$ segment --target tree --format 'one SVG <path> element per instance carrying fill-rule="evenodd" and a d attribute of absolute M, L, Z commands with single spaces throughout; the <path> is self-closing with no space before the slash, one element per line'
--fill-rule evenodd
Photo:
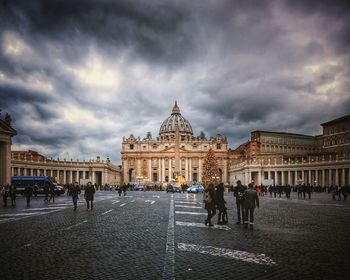
<path fill-rule="evenodd" d="M 212 148 L 210 148 L 204 159 L 203 165 L 202 178 L 202 182 L 205 187 L 209 185 L 211 183 L 215 184 L 218 183 L 219 170 L 217 161 L 216 156 Z"/>

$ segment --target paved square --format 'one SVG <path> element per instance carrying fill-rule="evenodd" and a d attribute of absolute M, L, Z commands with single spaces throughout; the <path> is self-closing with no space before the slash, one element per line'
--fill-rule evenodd
<path fill-rule="evenodd" d="M 127 196 L 119 196 L 114 192 L 98 192 L 95 199 L 94 211 L 86 211 L 83 198 L 79 200 L 78 210 L 74 212 L 70 198 L 65 196 L 58 197 L 54 203 L 45 204 L 41 196 L 32 199 L 31 207 L 26 209 L 24 198 L 18 196 L 16 208 L 4 207 L 0 210 L 0 279 L 214 279 L 347 279 L 350 272 L 349 264 L 350 254 L 349 232 L 350 202 L 332 201 L 330 195 L 323 193 L 315 193 L 311 200 L 297 199 L 294 192 L 291 199 L 260 197 L 261 205 L 256 212 L 256 222 L 253 229 L 247 229 L 240 225 L 236 225 L 236 207 L 231 193 L 225 193 L 229 215 L 229 224 L 225 226 L 215 226 L 211 228 L 204 226 L 205 212 L 203 208 L 201 195 L 189 194 L 168 194 L 161 192 L 128 192 Z"/>

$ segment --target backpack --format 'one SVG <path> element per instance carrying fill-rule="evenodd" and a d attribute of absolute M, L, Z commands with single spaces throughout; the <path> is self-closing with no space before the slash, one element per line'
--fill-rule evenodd
<path fill-rule="evenodd" d="M 205 191 L 207 192 L 204 192 L 203 198 L 203 202 L 206 203 L 211 203 L 212 199 L 210 195 L 209 191 Z"/>

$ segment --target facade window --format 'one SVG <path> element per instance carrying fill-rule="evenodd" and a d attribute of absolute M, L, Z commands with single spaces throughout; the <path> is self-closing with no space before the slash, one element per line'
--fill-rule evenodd
<path fill-rule="evenodd" d="M 221 144 L 217 144 L 216 147 L 216 149 L 220 150 L 221 148 Z"/>
<path fill-rule="evenodd" d="M 134 144 L 130 144 L 130 147 L 129 145 L 130 150 L 133 150 L 134 148 Z"/>

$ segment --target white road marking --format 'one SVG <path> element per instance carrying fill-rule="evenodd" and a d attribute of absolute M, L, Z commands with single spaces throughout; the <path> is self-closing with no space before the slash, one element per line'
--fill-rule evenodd
<path fill-rule="evenodd" d="M 0 222 L 0 224 L 3 223 L 15 220 L 18 220 L 15 218 L 4 218 L 6 219 L 1 219 Z"/>
<path fill-rule="evenodd" d="M 126 203 L 124 203 L 119 206 L 122 207 L 126 205 Z"/>
<path fill-rule="evenodd" d="M 197 202 L 182 201 L 175 201 L 175 203 L 186 204 L 197 204 Z"/>
<path fill-rule="evenodd" d="M 175 211 L 176 214 L 181 214 L 196 215 L 202 215 L 207 216 L 207 213 L 199 212 L 191 212 L 179 211 Z"/>
<path fill-rule="evenodd" d="M 118 199 L 117 201 L 115 201 L 111 204 L 115 204 L 120 202 Z"/>
<path fill-rule="evenodd" d="M 154 195 L 151 197 L 160 198 L 160 196 L 158 195 Z"/>
<path fill-rule="evenodd" d="M 135 202 L 135 200 L 130 201 L 133 202 Z"/>
<path fill-rule="evenodd" d="M 27 243 L 29 244 L 25 244 L 24 247 L 30 247 L 31 245 L 31 243 Z"/>
<path fill-rule="evenodd" d="M 202 207 L 200 206 L 195 206 L 181 205 L 175 205 L 175 207 L 187 208 L 198 209 L 202 209 Z"/>
<path fill-rule="evenodd" d="M 171 279 L 175 279 L 175 251 L 174 230 L 174 202 L 173 195 L 172 193 L 171 197 L 169 213 L 169 218 L 167 234 L 166 253 L 164 261 L 164 263 L 162 279 L 166 280 Z"/>
<path fill-rule="evenodd" d="M 63 206 L 59 207 L 55 206 L 57 207 L 51 207 L 35 208 L 23 209 L 21 210 L 22 212 L 26 211 L 24 212 L 29 211 L 40 211 L 52 209 L 63 209 L 67 208 L 67 206 L 65 207 Z"/>
<path fill-rule="evenodd" d="M 5 214 L 0 214 L 0 217 L 10 217 L 25 216 L 38 215 L 38 212 L 31 212 L 29 213 L 21 213 Z"/>
<path fill-rule="evenodd" d="M 212 227 L 205 226 L 205 224 L 203 223 L 196 223 L 186 222 L 176 221 L 176 225 L 179 226 L 197 227 L 204 228 L 214 229 L 227 230 L 231 230 L 231 228 L 225 225 L 215 225 Z"/>
<path fill-rule="evenodd" d="M 181 251 L 193 252 L 203 254 L 228 258 L 236 260 L 258 264 L 269 265 L 269 266 L 276 265 L 276 262 L 269 257 L 264 254 L 260 254 L 252 253 L 244 251 L 213 247 L 211 246 L 205 246 L 192 244 L 178 243 L 178 249 Z"/>
<path fill-rule="evenodd" d="M 113 209 L 112 209 L 110 210 L 109 210 L 101 214 L 101 215 L 105 215 L 113 211 Z"/>
<path fill-rule="evenodd" d="M 153 200 L 145 200 L 145 202 L 151 202 L 151 204 L 154 204 L 156 202 Z"/>
<path fill-rule="evenodd" d="M 85 220 L 77 224 L 75 224 L 64 229 L 64 230 L 68 230 L 74 227 L 81 225 L 88 222 L 86 221 L 88 220 Z"/>

